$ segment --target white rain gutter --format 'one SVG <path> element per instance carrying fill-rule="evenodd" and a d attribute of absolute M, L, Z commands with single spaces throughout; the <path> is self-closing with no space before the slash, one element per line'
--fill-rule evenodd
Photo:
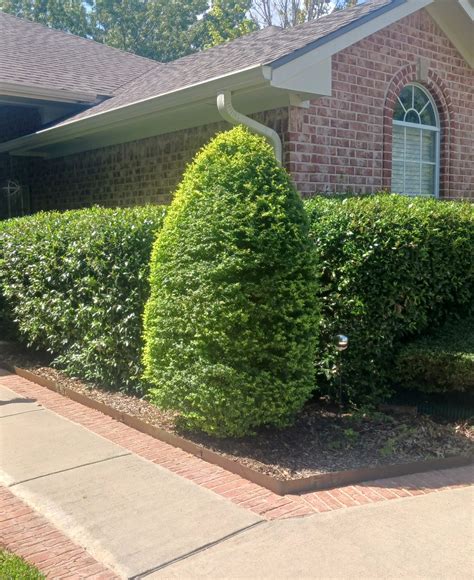
<path fill-rule="evenodd" d="M 89 104 L 97 102 L 98 96 L 96 93 L 88 92 L 82 92 L 44 87 L 29 86 L 17 83 L 0 82 L 0 97 L 10 97 L 27 99 L 32 100 L 42 100 L 69 103 L 80 103 Z"/>
<path fill-rule="evenodd" d="M 227 90 L 220 92 L 217 96 L 217 107 L 220 114 L 225 120 L 232 124 L 241 124 L 247 127 L 257 134 L 264 136 L 274 149 L 275 156 L 279 164 L 282 165 L 282 145 L 281 140 L 277 132 L 270 128 L 247 116 L 236 111 L 232 104 L 231 92 Z"/>

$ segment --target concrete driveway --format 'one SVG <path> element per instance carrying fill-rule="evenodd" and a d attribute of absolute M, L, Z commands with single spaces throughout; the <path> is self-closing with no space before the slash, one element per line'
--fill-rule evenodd
<path fill-rule="evenodd" d="M 177 562 L 147 577 L 151 579 L 171 578 L 192 579 L 198 578 L 217 579 L 348 579 L 445 579 L 468 580 L 474 578 L 474 551 L 473 488 L 463 488 L 344 510 L 314 515 L 306 518 L 268 522 L 189 558 Z"/>

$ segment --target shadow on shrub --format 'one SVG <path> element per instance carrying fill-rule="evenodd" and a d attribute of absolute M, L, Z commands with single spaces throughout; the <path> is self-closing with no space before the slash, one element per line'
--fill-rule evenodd
<path fill-rule="evenodd" d="M 474 316 L 468 316 L 458 320 L 451 320 L 435 333 L 431 335 L 422 337 L 405 345 L 397 356 L 393 379 L 394 384 L 408 389 L 417 390 L 427 393 L 460 392 L 469 392 L 474 394 Z"/>
<path fill-rule="evenodd" d="M 311 222 L 311 235 L 316 247 L 321 273 L 321 326 L 320 347 L 316 358 L 319 375 L 325 380 L 325 390 L 336 397 L 341 390 L 343 398 L 360 403 L 373 403 L 388 395 L 394 359 L 401 340 L 418 335 L 442 322 L 450 313 L 461 313 L 472 304 L 474 287 L 474 206 L 468 203 L 440 202 L 436 200 L 382 194 L 368 197 L 350 197 L 343 199 L 317 197 L 305 203 Z M 351 338 L 348 351 L 337 354 L 333 345 L 333 336 L 340 331 Z"/>

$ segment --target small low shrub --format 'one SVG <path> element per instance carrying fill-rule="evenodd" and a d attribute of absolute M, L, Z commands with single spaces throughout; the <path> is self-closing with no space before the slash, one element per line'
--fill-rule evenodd
<path fill-rule="evenodd" d="M 145 310 L 145 355 L 146 377 L 153 385 L 149 396 L 157 405 L 179 411 L 187 426 L 218 436 L 240 436 L 250 433 L 260 425 L 286 426 L 314 390 L 314 363 L 317 327 L 317 293 L 314 251 L 308 236 L 309 225 L 302 202 L 287 173 L 277 163 L 272 149 L 262 138 L 238 127 L 216 137 L 197 156 L 186 172 L 153 249 L 151 271 L 151 296 Z"/>
<path fill-rule="evenodd" d="M 474 316 L 470 316 L 457 320 L 451 320 L 434 334 L 422 337 L 403 346 L 396 359 L 393 381 L 396 386 L 402 387 L 427 393 L 457 392 L 469 392 L 474 393 Z"/>
<path fill-rule="evenodd" d="M 440 323 L 452 313 L 460 313 L 472 306 L 474 294 L 474 206 L 467 203 L 448 202 L 386 194 L 362 197 L 351 197 L 343 199 L 317 197 L 305 203 L 311 222 L 311 232 L 321 269 L 321 306 L 320 347 L 316 358 L 319 375 L 324 378 L 325 390 L 331 394 L 359 403 L 370 404 L 388 395 L 394 356 L 402 340 L 419 335 L 427 329 Z M 348 334 L 350 342 L 346 352 L 336 353 L 333 336 L 338 333 Z"/>
<path fill-rule="evenodd" d="M 153 241 L 162 224 L 165 210 L 157 205 L 126 209 L 108 209 L 94 208 L 64 212 L 48 212 L 11 220 L 0 231 L 0 251 L 1 255 L 0 282 L 4 296 L 13 312 L 21 338 L 29 344 L 54 353 L 56 365 L 69 373 L 111 388 L 140 391 L 141 383 L 142 313 L 148 294 L 149 260 Z"/>

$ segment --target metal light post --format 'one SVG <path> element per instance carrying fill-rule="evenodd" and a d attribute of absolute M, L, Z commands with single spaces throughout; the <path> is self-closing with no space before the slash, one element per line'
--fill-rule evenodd
<path fill-rule="evenodd" d="M 335 345 L 338 352 L 344 352 L 348 347 L 349 339 L 346 335 L 342 334 L 337 334 L 334 338 Z M 342 403 L 342 380 L 341 371 L 342 361 L 338 359 L 338 363 L 336 365 L 336 372 L 339 378 L 338 380 L 339 384 L 339 402 Z"/>

